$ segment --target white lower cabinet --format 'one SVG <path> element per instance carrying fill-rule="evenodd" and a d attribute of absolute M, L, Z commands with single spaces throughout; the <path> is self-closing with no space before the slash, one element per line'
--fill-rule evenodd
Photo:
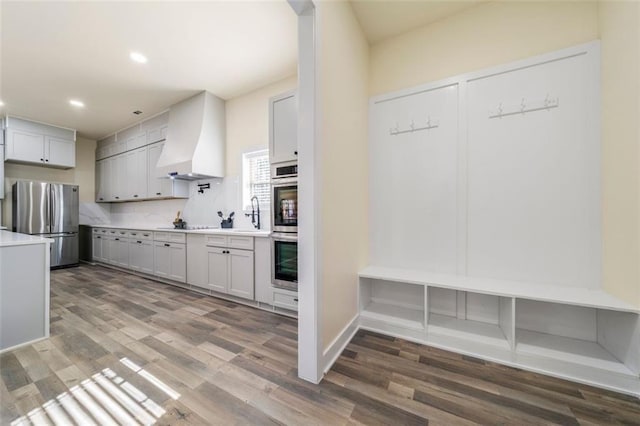
<path fill-rule="evenodd" d="M 248 299 L 254 299 L 254 255 L 252 251 L 246 250 L 229 249 L 216 247 L 207 247 L 208 287 L 212 290 Z"/>
<path fill-rule="evenodd" d="M 105 262 L 105 258 L 104 255 L 105 251 L 103 248 L 104 236 L 94 233 L 92 237 L 92 251 L 93 261 Z"/>
<path fill-rule="evenodd" d="M 180 243 L 159 241 L 154 241 L 154 274 L 160 277 L 180 282 L 186 282 L 186 249 L 184 243 Z"/>
<path fill-rule="evenodd" d="M 133 238 L 129 240 L 129 268 L 135 271 L 149 274 L 153 274 L 154 270 L 154 249 L 152 241 Z"/>
<path fill-rule="evenodd" d="M 118 267 L 127 268 L 129 267 L 129 239 L 125 237 L 121 236 L 115 236 L 117 237 L 112 237 L 110 254 L 112 263 Z"/>

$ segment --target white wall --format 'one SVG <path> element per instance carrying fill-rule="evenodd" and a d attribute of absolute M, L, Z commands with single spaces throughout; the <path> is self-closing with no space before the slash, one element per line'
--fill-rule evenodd
<path fill-rule="evenodd" d="M 604 287 L 609 292 L 640 307 L 640 119 L 640 24 L 640 2 L 610 2 L 600 3 L 599 12 L 599 23 L 602 46 L 602 93 L 603 181 Z"/>
<path fill-rule="evenodd" d="M 320 241 L 322 277 L 321 291 L 322 297 L 321 325 L 322 333 L 322 347 L 326 350 L 357 313 L 358 272 L 366 265 L 368 253 L 368 165 L 367 142 L 369 48 L 358 23 L 348 2 L 318 2 L 320 42 L 319 51 L 320 106 L 321 180 L 322 202 L 320 208 L 322 234 Z"/>

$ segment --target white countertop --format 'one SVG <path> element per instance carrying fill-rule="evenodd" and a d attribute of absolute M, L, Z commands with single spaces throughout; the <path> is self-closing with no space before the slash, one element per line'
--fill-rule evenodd
<path fill-rule="evenodd" d="M 22 245 L 27 245 L 48 243 L 52 243 L 54 241 L 52 239 L 29 235 L 0 230 L 0 247 L 6 247 Z"/>
<path fill-rule="evenodd" d="M 230 229 L 215 228 L 205 229 L 178 229 L 166 227 L 160 227 L 130 226 L 104 224 L 106 225 L 84 225 L 97 228 L 120 229 L 162 232 L 169 232 L 188 233 L 199 234 L 222 235 L 237 235 L 256 237 L 269 237 L 271 233 L 268 231 L 263 230 L 241 229 L 236 228 Z"/>

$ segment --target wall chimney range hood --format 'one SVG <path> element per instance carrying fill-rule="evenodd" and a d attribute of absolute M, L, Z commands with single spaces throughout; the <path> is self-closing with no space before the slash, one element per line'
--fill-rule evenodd
<path fill-rule="evenodd" d="M 225 104 L 223 100 L 207 92 L 203 92 L 170 107 L 167 137 L 156 167 L 159 177 L 169 177 L 177 179 L 192 180 L 224 176 L 225 168 Z"/>

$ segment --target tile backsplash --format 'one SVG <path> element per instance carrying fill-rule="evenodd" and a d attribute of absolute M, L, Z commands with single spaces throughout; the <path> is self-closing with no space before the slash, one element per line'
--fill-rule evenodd
<path fill-rule="evenodd" d="M 249 218 L 245 217 L 242 204 L 241 180 L 239 176 L 231 176 L 223 178 L 215 178 L 191 182 L 189 186 L 189 199 L 181 199 L 161 200 L 105 204 L 94 204 L 81 206 L 80 222 L 84 224 L 110 224 L 124 226 L 164 227 L 171 226 L 177 212 L 181 211 L 181 217 L 191 226 L 201 225 L 220 226 L 220 220 L 216 212 L 222 211 L 226 219 L 230 212 L 235 211 L 234 227 L 248 229 L 253 227 Z M 262 229 L 267 229 L 269 225 L 269 217 L 268 206 L 261 206 L 261 217 Z M 210 183 L 210 188 L 198 193 L 198 184 Z"/>

